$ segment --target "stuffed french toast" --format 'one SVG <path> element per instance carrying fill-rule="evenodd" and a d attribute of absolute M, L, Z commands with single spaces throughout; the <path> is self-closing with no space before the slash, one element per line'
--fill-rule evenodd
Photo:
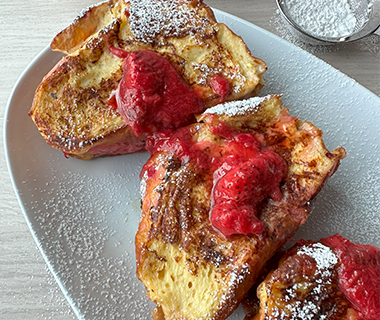
<path fill-rule="evenodd" d="M 147 148 L 152 155 L 141 171 L 142 216 L 136 236 L 137 275 L 146 287 L 147 296 L 158 305 L 153 313 L 153 319 L 204 319 L 215 320 L 226 319 L 236 308 L 256 280 L 266 263 L 297 230 L 306 220 L 311 210 L 311 203 L 329 177 L 335 172 L 345 155 L 345 149 L 327 150 L 322 139 L 322 132 L 309 122 L 300 120 L 290 115 L 278 95 L 265 97 L 224 103 L 211 108 L 198 117 L 196 123 L 175 131 L 169 130 L 153 134 L 147 141 Z"/>
<path fill-rule="evenodd" d="M 146 137 L 156 131 L 175 128 L 195 122 L 195 117 L 209 107 L 221 102 L 239 99 L 257 94 L 265 83 L 263 76 L 267 65 L 261 60 L 252 56 L 244 41 L 224 24 L 217 22 L 212 10 L 201 0 L 130 0 L 108 0 L 87 9 L 68 27 L 58 34 L 51 43 L 51 49 L 66 54 L 42 81 L 36 91 L 32 107 L 29 113 L 41 134 L 48 144 L 70 156 L 85 159 L 101 156 L 131 153 L 144 149 Z"/>

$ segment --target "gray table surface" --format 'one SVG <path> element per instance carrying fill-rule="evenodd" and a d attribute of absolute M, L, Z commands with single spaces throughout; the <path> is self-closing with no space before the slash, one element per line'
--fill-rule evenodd
<path fill-rule="evenodd" d="M 75 319 L 75 316 L 46 266 L 29 230 L 14 193 L 5 161 L 3 131 L 1 129 L 0 152 L 0 211 L 0 319 Z M 0 125 L 3 126 L 6 106 L 12 89 L 21 73 L 37 54 L 49 44 L 54 35 L 70 23 L 82 9 L 94 3 L 90 0 L 52 0 L 48 1 L 36 0 L 0 1 L 0 37 L 1 41 L 0 54 Z M 310 47 L 299 42 L 291 36 L 281 21 L 276 6 L 275 0 L 210 0 L 205 2 L 213 7 L 242 18 L 276 34 L 314 54 L 355 80 L 380 97 L 380 37 L 375 35 L 353 44 L 326 48 Z"/>

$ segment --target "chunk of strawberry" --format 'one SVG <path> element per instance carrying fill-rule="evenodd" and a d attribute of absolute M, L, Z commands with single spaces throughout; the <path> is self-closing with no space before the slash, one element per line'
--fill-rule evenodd
<path fill-rule="evenodd" d="M 255 157 L 260 154 L 260 144 L 255 137 L 251 134 L 247 133 L 229 137 L 230 140 L 223 146 L 219 149 L 215 148 L 214 156 L 211 161 L 213 166 L 217 168 L 222 166 L 227 167 L 234 167 L 239 165 L 239 164 Z M 218 132 L 214 132 L 214 134 L 218 135 Z"/>
<path fill-rule="evenodd" d="M 227 237 L 229 237 L 234 234 L 242 234 L 247 235 L 251 233 L 256 234 L 261 234 L 264 229 L 264 224 L 257 216 L 257 210 L 253 206 L 249 205 L 239 205 L 235 202 L 231 201 L 222 202 L 214 206 L 214 207 L 211 213 L 210 219 L 213 226 L 220 231 Z"/>
<path fill-rule="evenodd" d="M 264 223 L 259 220 L 256 206 L 268 196 L 277 201 L 281 200 L 282 196 L 280 188 L 280 183 L 287 171 L 287 166 L 285 161 L 276 153 L 270 150 L 266 151 L 259 153 L 254 157 L 243 162 L 236 166 L 222 166 L 213 174 L 216 181 L 212 194 L 213 206 L 211 211 L 210 218 L 212 225 L 227 237 L 233 234 L 243 234 L 248 235 L 249 233 L 260 234 L 264 231 Z"/>
<path fill-rule="evenodd" d="M 213 197 L 215 202 L 226 201 L 231 200 L 236 202 L 249 204 L 255 206 L 265 198 L 269 196 L 276 200 L 281 200 L 281 193 L 279 189 L 279 185 L 286 172 L 286 163 L 280 156 L 273 152 L 264 152 L 258 156 L 245 162 L 228 172 L 218 180 L 214 188 Z"/>

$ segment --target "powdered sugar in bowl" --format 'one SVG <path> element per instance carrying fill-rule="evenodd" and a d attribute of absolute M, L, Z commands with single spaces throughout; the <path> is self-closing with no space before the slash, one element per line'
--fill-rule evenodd
<path fill-rule="evenodd" d="M 370 34 L 375 33 L 380 34 L 380 0 L 276 0 L 282 16 L 287 22 L 292 32 L 303 41 L 312 44 L 329 44 L 351 42 L 362 38 Z"/>

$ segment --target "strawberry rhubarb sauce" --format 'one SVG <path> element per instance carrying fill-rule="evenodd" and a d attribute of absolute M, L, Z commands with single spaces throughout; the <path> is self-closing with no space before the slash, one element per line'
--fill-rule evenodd
<path fill-rule="evenodd" d="M 370 245 L 363 245 L 351 242 L 337 233 L 336 235 L 321 240 L 322 243 L 332 248 L 338 258 L 340 264 L 338 268 L 339 284 L 342 291 L 347 298 L 353 305 L 357 312 L 361 320 L 380 320 L 380 249 Z"/>
<path fill-rule="evenodd" d="M 192 142 L 192 130 L 197 130 L 194 126 L 182 128 L 176 131 L 171 130 L 157 133 L 148 138 L 146 146 L 151 155 L 161 151 L 167 151 L 173 153 L 184 163 L 192 161 L 199 170 L 207 170 L 213 178 L 212 203 L 210 218 L 212 225 L 227 237 L 236 234 L 262 234 L 264 230 L 264 223 L 258 218 L 257 205 L 266 198 L 270 197 L 274 200 L 281 200 L 282 196 L 280 189 L 280 183 L 287 173 L 287 166 L 285 161 L 276 153 L 261 143 L 253 134 L 235 132 L 222 122 L 215 126 L 215 120 L 210 128 L 213 134 L 222 138 L 221 142 L 215 143 L 207 141 Z M 143 168 L 142 175 L 150 170 L 147 165 Z"/>
<path fill-rule="evenodd" d="M 129 52 L 111 46 L 109 48 L 110 52 L 121 59 L 125 59 L 123 63 L 123 75 L 118 87 L 108 103 L 116 107 L 118 111 L 123 117 L 126 124 L 130 126 L 134 134 L 138 136 L 144 133 L 152 134 L 154 132 L 164 129 L 174 129 L 195 122 L 195 115 L 199 114 L 205 110 L 205 105 L 201 98 L 197 96 L 193 89 L 185 82 L 168 60 L 153 51 L 147 50 L 141 50 Z M 215 84 L 216 88 L 222 93 L 226 90 L 227 85 L 223 83 L 219 85 Z"/>

